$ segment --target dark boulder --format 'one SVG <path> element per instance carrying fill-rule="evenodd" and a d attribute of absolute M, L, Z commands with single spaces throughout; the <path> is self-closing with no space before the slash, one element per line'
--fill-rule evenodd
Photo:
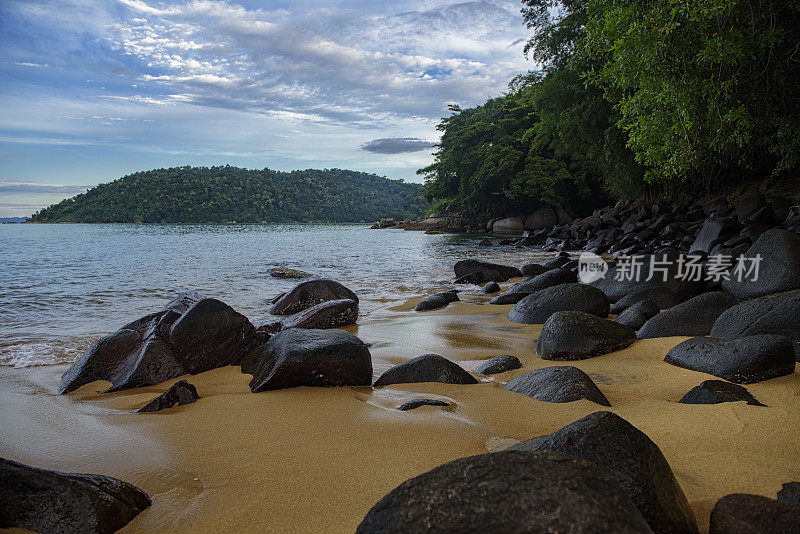
<path fill-rule="evenodd" d="M 562 403 L 586 399 L 603 406 L 612 406 L 607 399 L 588 375 L 576 367 L 568 366 L 554 366 L 533 370 L 519 376 L 507 383 L 503 388 L 509 391 L 526 395 L 536 400 L 554 403 Z"/>
<path fill-rule="evenodd" d="M 730 494 L 718 500 L 711 512 L 709 534 L 800 534 L 800 507 L 796 506 L 758 495 L 742 494 Z"/>
<path fill-rule="evenodd" d="M 739 231 L 739 224 L 734 220 L 730 218 L 717 216 L 713 216 L 706 219 L 700 231 L 695 240 L 690 247 L 690 251 L 699 251 L 710 252 L 717 244 L 722 243 Z"/>
<path fill-rule="evenodd" d="M 577 282 L 577 277 L 575 273 L 569 270 L 561 268 L 555 268 L 534 277 L 528 279 L 511 287 L 504 293 L 494 298 L 489 302 L 492 304 L 514 304 L 518 302 L 523 298 L 540 290 L 560 284 Z"/>
<path fill-rule="evenodd" d="M 339 299 L 341 300 L 326 301 L 289 316 L 281 321 L 281 329 L 295 328 L 320 329 L 338 328 L 355 324 L 358 317 L 358 302 L 350 299 Z"/>
<path fill-rule="evenodd" d="M 249 385 L 253 392 L 302 386 L 320 387 L 339 386 L 364 386 L 370 384 L 372 376 L 372 365 L 371 356 L 366 344 L 353 334 L 340 330 L 324 330 L 291 328 L 275 335 L 268 342 L 252 351 L 243 363 L 241 372 L 254 375 Z"/>
<path fill-rule="evenodd" d="M 795 354 L 790 339 L 783 336 L 763 334 L 744 337 L 730 340 L 702 337 L 695 337 L 680 343 L 668 352 L 664 361 L 676 366 L 713 375 L 732 382 L 745 384 L 758 382 L 794 373 L 795 363 Z"/>
<path fill-rule="evenodd" d="M 521 269 L 521 274 L 527 277 L 531 277 L 539 275 L 551 269 L 552 268 L 536 263 L 529 264 L 525 264 Z"/>
<path fill-rule="evenodd" d="M 458 296 L 455 292 L 450 291 L 446 292 L 438 293 L 428 296 L 415 306 L 415 311 L 426 311 L 446 307 L 449 303 L 454 302 L 459 300 Z"/>
<path fill-rule="evenodd" d="M 37 532 L 112 533 L 120 529 L 151 505 L 150 497 L 137 487 L 117 479 L 103 475 L 64 473 L 34 468 L 9 460 L 0 458 L 0 528 L 22 528 Z"/>
<path fill-rule="evenodd" d="M 544 360 L 581 360 L 623 349 L 631 345 L 636 339 L 636 333 L 630 328 L 621 324 L 600 318 L 595 315 L 579 311 L 563 311 L 553 313 L 544 324 L 537 342 L 537 352 Z"/>
<path fill-rule="evenodd" d="M 711 335 L 718 338 L 729 339 L 758 334 L 773 334 L 790 336 L 794 345 L 797 359 L 800 360 L 800 290 L 788 292 L 767 296 L 742 302 L 730 308 L 721 314 L 712 327 Z"/>
<path fill-rule="evenodd" d="M 472 259 L 458 261 L 454 267 L 455 277 L 459 279 L 468 275 L 473 275 L 480 272 L 480 280 L 472 283 L 479 283 L 491 281 L 500 282 L 504 282 L 513 277 L 522 277 L 521 271 L 515 267 L 494 264 Z"/>
<path fill-rule="evenodd" d="M 494 532 L 523 533 L 549 532 L 598 533 L 634 533 L 649 532 L 647 524 L 630 499 L 611 476 L 597 465 L 566 454 L 550 452 L 502 451 L 455 460 L 405 482 L 383 497 L 367 514 L 357 529 L 357 534 L 402 534 L 414 532 L 450 532 L 466 534 L 482 534 Z"/>
<path fill-rule="evenodd" d="M 374 384 L 375 387 L 393 384 L 409 383 L 432 382 L 455 384 L 475 384 L 479 382 L 469 373 L 457 364 L 436 354 L 427 354 L 409 360 L 389 369 L 380 376 Z"/>
<path fill-rule="evenodd" d="M 673 291 L 667 287 L 663 286 L 655 286 L 626 295 L 615 303 L 614 303 L 609 312 L 613 314 L 620 314 L 636 303 L 646 300 L 653 302 L 659 310 L 668 309 L 680 303 L 680 301 Z"/>
<path fill-rule="evenodd" d="M 777 500 L 789 504 L 800 507 L 800 482 L 789 482 L 783 484 L 781 489 L 777 494 Z"/>
<path fill-rule="evenodd" d="M 302 279 L 311 277 L 312 275 L 303 271 L 298 270 L 285 267 L 275 267 L 268 270 L 270 276 L 277 278 L 286 279 Z"/>
<path fill-rule="evenodd" d="M 698 530 L 692 510 L 671 468 L 659 448 L 649 437 L 620 416 L 608 411 L 599 411 L 586 416 L 549 435 L 537 437 L 512 446 L 510 450 L 539 451 L 556 451 L 572 455 L 597 464 L 611 474 L 630 497 L 654 532 L 658 533 L 697 532 Z"/>
<path fill-rule="evenodd" d="M 651 318 L 660 312 L 659 307 L 650 300 L 644 300 L 636 303 L 626 309 L 626 310 L 616 317 L 615 321 L 637 331 L 646 322 Z"/>
<path fill-rule="evenodd" d="M 506 372 L 506 371 L 518 369 L 522 367 L 522 363 L 517 357 L 509 355 L 499 355 L 485 362 L 477 368 L 477 372 L 481 374 L 496 374 Z"/>
<path fill-rule="evenodd" d="M 701 336 L 710 334 L 714 323 L 723 312 L 739 302 L 736 298 L 724 292 L 710 292 L 704 293 L 666 310 L 652 317 L 640 328 L 637 335 L 638 339 L 642 339 L 673 336 Z"/>
<path fill-rule="evenodd" d="M 137 411 L 142 413 L 155 412 L 172 407 L 176 405 L 180 406 L 196 402 L 199 398 L 196 387 L 185 380 L 179 380 L 165 392 L 154 399 L 146 405 Z"/>
<path fill-rule="evenodd" d="M 722 281 L 722 287 L 728 292 L 741 299 L 751 299 L 771 294 L 800 289 L 800 236 L 786 230 L 778 229 L 773 229 L 763 233 L 746 252 L 741 260 L 742 264 L 735 264 L 731 271 L 730 279 Z M 750 260 L 761 257 L 757 279 L 753 280 L 754 274 L 748 273 L 752 263 Z"/>
<path fill-rule="evenodd" d="M 745 387 L 727 382 L 713 379 L 704 381 L 700 385 L 693 388 L 682 397 L 678 402 L 685 404 L 716 404 L 728 402 L 746 401 L 748 405 L 762 406 L 766 406 L 753 397 Z"/>
<path fill-rule="evenodd" d="M 766 197 L 760 193 L 752 193 L 741 198 L 736 209 L 737 215 L 737 219 L 742 222 L 751 217 L 759 211 L 767 206 Z"/>
<path fill-rule="evenodd" d="M 254 327 L 247 318 L 226 304 L 216 299 L 207 298 L 199 301 L 186 311 L 172 326 L 170 332 L 169 343 L 186 372 L 194 374 L 229 365 L 238 364 L 251 347 L 250 343 L 254 333 Z"/>
<path fill-rule="evenodd" d="M 544 324 L 553 313 L 559 311 L 582 311 L 602 317 L 608 316 L 609 304 L 608 298 L 602 291 L 590 286 L 574 283 L 568 283 L 546 288 L 525 297 L 512 308 L 507 315 L 508 320 L 518 323 L 529 324 Z"/>
<path fill-rule="evenodd" d="M 397 409 L 401 411 L 406 411 L 415 409 L 424 406 L 429 406 L 446 407 L 450 405 L 449 403 L 440 400 L 434 399 L 430 399 L 423 398 L 419 399 L 414 399 L 410 401 L 406 402 Z"/>
<path fill-rule="evenodd" d="M 300 283 L 270 306 L 269 313 L 276 315 L 288 315 L 296 313 L 322 302 L 345 299 L 349 299 L 358 302 L 358 297 L 350 290 L 338 282 L 328 279 L 314 279 Z"/>
<path fill-rule="evenodd" d="M 484 294 L 489 294 L 498 292 L 502 289 L 497 283 L 493 281 L 489 281 L 482 287 L 480 292 Z"/>

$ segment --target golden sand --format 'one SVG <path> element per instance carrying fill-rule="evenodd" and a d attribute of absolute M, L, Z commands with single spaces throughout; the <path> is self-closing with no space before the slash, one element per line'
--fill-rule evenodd
<path fill-rule="evenodd" d="M 38 467 L 115 476 L 139 486 L 153 498 L 153 506 L 139 515 L 122 532 L 187 531 L 353 532 L 367 511 L 386 493 L 409 478 L 456 458 L 503 448 L 518 441 L 551 432 L 602 407 L 588 401 L 559 404 L 541 402 L 501 389 L 505 382 L 531 369 L 562 364 L 539 359 L 534 348 L 541 325 L 517 325 L 504 319 L 510 306 L 484 305 L 489 296 L 462 293 L 464 299 L 436 312 L 410 312 L 417 301 L 373 313 L 348 329 L 370 344 L 376 376 L 393 365 L 424 353 L 438 353 L 472 370 L 482 361 L 502 353 L 519 356 L 524 368 L 483 379 L 480 385 L 412 384 L 376 388 L 297 388 L 252 394 L 239 367 L 228 367 L 188 377 L 202 397 L 197 403 L 152 414 L 132 413 L 174 383 L 99 395 L 109 384 L 97 381 L 68 396 L 55 395 L 64 365 L 20 369 L 0 368 L 0 455 Z M 774 498 L 782 483 L 800 479 L 800 378 L 797 374 L 747 386 L 750 392 L 769 407 L 748 406 L 742 402 L 713 405 L 684 405 L 676 403 L 688 390 L 712 376 L 664 364 L 665 353 L 685 337 L 637 341 L 628 349 L 571 364 L 589 373 L 613 405 L 611 409 L 645 432 L 664 452 L 693 508 L 702 531 L 707 530 L 709 511 L 717 499 L 731 492 L 755 493 Z M 452 402 L 450 408 L 426 407 L 400 413 L 399 404 L 422 395 Z"/>

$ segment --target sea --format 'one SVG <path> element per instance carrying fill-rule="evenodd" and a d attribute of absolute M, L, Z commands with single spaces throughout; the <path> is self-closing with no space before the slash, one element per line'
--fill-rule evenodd
<path fill-rule="evenodd" d="M 276 295 L 293 288 L 300 280 L 274 278 L 268 273 L 272 267 L 288 267 L 339 281 L 359 295 L 361 316 L 452 285 L 454 262 L 469 257 L 517 266 L 546 257 L 539 251 L 506 246 L 477 246 L 486 235 L 426 234 L 422 232 L 385 229 L 377 230 L 363 224 L 159 225 L 127 224 L 3 224 L 0 230 L 0 365 L 22 367 L 72 362 L 97 339 L 140 317 L 159 309 L 177 293 L 191 289 L 223 301 L 249 317 L 256 326 L 269 320 L 268 305 Z"/>

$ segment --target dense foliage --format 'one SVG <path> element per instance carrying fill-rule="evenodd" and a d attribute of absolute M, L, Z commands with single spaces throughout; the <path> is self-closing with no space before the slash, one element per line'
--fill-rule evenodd
<path fill-rule="evenodd" d="M 800 12 L 800 1 L 736 0 L 524 0 L 522 14 L 533 34 L 524 52 L 541 67 L 512 81 L 509 92 L 472 109 L 450 108 L 453 113 L 439 124 L 442 136 L 433 165 L 417 171 L 426 178 L 426 198 L 452 204 L 473 215 L 498 215 L 533 209 L 542 202 L 578 211 L 604 199 L 601 191 L 618 197 L 665 189 L 687 191 L 713 190 L 728 182 L 762 176 L 797 173 L 800 160 Z"/>
<path fill-rule="evenodd" d="M 365 173 L 335 169 L 283 172 L 268 170 L 249 170 L 229 166 L 208 168 L 187 166 L 135 173 L 106 184 L 99 185 L 82 194 L 39 211 L 32 218 L 32 222 L 66 222 L 89 223 L 116 222 L 216 223 L 227 222 L 352 222 L 375 221 L 382 217 L 420 218 L 430 206 L 422 199 L 422 186 Z"/>

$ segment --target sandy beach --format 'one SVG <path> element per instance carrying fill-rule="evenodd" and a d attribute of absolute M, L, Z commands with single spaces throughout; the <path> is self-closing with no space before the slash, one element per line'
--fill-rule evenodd
<path fill-rule="evenodd" d="M 122 532 L 184 531 L 353 532 L 368 510 L 385 494 L 407 479 L 456 458 L 502 449 L 519 441 L 546 434 L 604 407 L 585 400 L 563 404 L 541 402 L 502 389 L 502 384 L 530 370 L 560 364 L 540 359 L 534 346 L 542 325 L 513 324 L 504 318 L 511 306 L 486 305 L 487 295 L 463 291 L 461 300 L 439 311 L 413 312 L 417 299 L 372 313 L 347 329 L 371 345 L 375 378 L 393 365 L 426 353 L 438 353 L 472 371 L 483 361 L 503 353 L 518 356 L 523 368 L 481 379 L 479 385 L 408 384 L 383 387 L 295 388 L 252 394 L 247 386 L 251 377 L 236 367 L 226 367 L 188 377 L 200 394 L 199 402 L 151 414 L 133 412 L 176 382 L 106 394 L 107 382 L 94 382 L 69 395 L 57 396 L 58 382 L 67 365 L 22 368 L 0 367 L 0 456 L 43 468 L 110 475 L 137 485 L 151 496 L 154 504 L 125 527 Z M 784 482 L 800 479 L 800 377 L 796 374 L 746 386 L 768 408 L 738 403 L 688 405 L 676 403 L 688 390 L 713 376 L 672 366 L 662 361 L 667 352 L 686 337 L 638 340 L 627 349 L 572 363 L 590 375 L 613 405 L 610 409 L 641 429 L 662 449 L 690 503 L 701 531 L 707 531 L 710 510 L 719 498 L 735 491 L 774 497 Z M 405 412 L 397 411 L 399 404 L 422 395 L 451 402 L 450 408 L 425 407 Z"/>

